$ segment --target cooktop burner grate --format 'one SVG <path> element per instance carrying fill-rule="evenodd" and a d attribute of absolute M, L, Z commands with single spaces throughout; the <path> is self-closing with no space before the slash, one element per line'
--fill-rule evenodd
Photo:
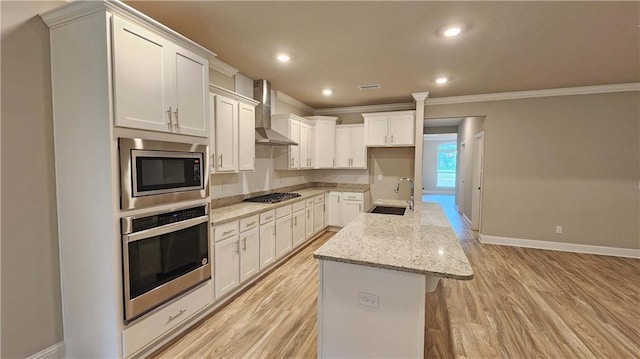
<path fill-rule="evenodd" d="M 250 198 L 243 200 L 246 202 L 271 203 L 276 203 L 295 198 L 302 196 L 298 193 L 273 193 L 271 194 Z"/>

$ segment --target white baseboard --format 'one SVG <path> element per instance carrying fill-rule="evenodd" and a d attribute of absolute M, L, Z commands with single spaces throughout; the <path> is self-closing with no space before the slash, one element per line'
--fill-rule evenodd
<path fill-rule="evenodd" d="M 480 242 L 484 244 L 490 244 L 530 248 L 539 249 L 559 251 L 603 255 L 640 259 L 640 249 L 632 249 L 612 247 L 578 244 L 524 239 L 493 236 L 481 234 L 479 236 Z"/>
<path fill-rule="evenodd" d="M 64 342 L 59 342 L 45 349 L 26 358 L 27 359 L 65 359 L 65 349 Z"/>
<path fill-rule="evenodd" d="M 466 214 L 462 213 L 463 214 L 463 218 L 468 227 L 471 228 L 471 220 L 468 218 Z"/>

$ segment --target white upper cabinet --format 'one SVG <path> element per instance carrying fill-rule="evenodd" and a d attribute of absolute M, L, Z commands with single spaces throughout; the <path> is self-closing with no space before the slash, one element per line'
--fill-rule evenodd
<path fill-rule="evenodd" d="M 241 171 L 251 171 L 255 170 L 255 107 L 244 103 L 240 103 L 239 108 L 238 123 L 239 121 L 238 156 L 238 169 Z"/>
<path fill-rule="evenodd" d="M 276 131 L 295 142 L 299 145 L 283 146 L 276 147 L 274 152 L 275 168 L 281 170 L 288 170 L 309 169 L 314 168 L 315 123 L 302 117 L 291 114 L 280 114 L 272 116 L 272 129 Z"/>
<path fill-rule="evenodd" d="M 237 172 L 238 168 L 238 149 L 237 145 L 238 141 L 238 102 L 222 96 L 217 95 L 215 98 L 215 122 L 215 127 L 214 131 L 215 141 L 215 150 L 212 155 L 215 155 L 215 172 Z"/>
<path fill-rule="evenodd" d="M 208 61 L 203 57 L 183 48 L 159 35 L 142 27 L 127 21 L 117 16 L 113 16 L 113 69 L 115 122 L 116 126 L 205 137 L 209 136 L 207 113 L 207 105 Z"/>
<path fill-rule="evenodd" d="M 313 168 L 318 169 L 334 168 L 336 165 L 336 123 L 337 117 L 323 116 L 309 116 L 305 118 L 315 121 L 315 126 L 314 135 L 312 138 L 314 142 L 313 147 L 314 151 L 311 157 L 314 159 Z"/>
<path fill-rule="evenodd" d="M 241 171 L 255 171 L 255 107 L 258 102 L 217 86 L 209 84 L 211 107 L 212 132 L 210 138 L 212 173 L 231 173 Z"/>
<path fill-rule="evenodd" d="M 208 131 L 209 120 L 207 116 L 208 74 L 208 61 L 202 57 L 186 49 L 175 46 L 175 71 L 172 71 L 175 98 L 173 111 L 174 131 L 180 134 L 207 137 Z"/>
<path fill-rule="evenodd" d="M 363 125 L 340 125 L 336 127 L 336 164 L 335 168 L 359 168 L 363 169 L 367 168 L 367 155 L 366 148 L 364 145 L 364 132 Z"/>
<path fill-rule="evenodd" d="M 370 113 L 362 114 L 364 118 L 365 145 L 369 147 L 392 147 L 415 146 L 415 111 L 400 111 L 398 112 Z"/>

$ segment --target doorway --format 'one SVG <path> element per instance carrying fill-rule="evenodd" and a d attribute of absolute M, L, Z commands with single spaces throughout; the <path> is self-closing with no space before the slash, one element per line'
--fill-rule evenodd
<path fill-rule="evenodd" d="M 457 148 L 457 133 L 448 133 L 446 134 L 425 134 L 423 137 L 424 141 L 423 150 L 423 168 L 422 184 L 423 194 L 455 194 L 455 190 L 457 183 L 457 167 L 456 169 L 458 151 Z"/>

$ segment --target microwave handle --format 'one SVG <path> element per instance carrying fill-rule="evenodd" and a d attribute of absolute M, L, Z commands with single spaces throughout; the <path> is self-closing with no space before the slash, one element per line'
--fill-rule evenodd
<path fill-rule="evenodd" d="M 194 218 L 187 220 L 162 226 L 128 234 L 123 235 L 123 243 L 127 244 L 136 241 L 147 238 L 161 235 L 173 232 L 187 228 L 207 222 L 207 226 L 208 224 L 209 216 L 199 216 L 201 217 Z"/>

